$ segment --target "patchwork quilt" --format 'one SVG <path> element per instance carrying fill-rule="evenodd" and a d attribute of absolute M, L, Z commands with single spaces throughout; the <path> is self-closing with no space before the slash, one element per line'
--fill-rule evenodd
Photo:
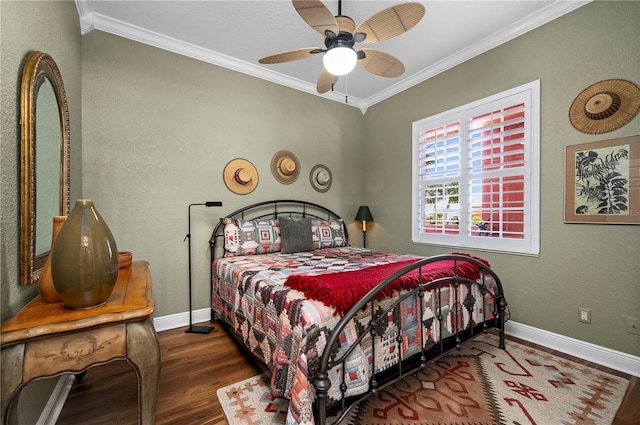
<path fill-rule="evenodd" d="M 340 247 L 290 254 L 278 253 L 220 258 L 213 263 L 213 286 L 212 307 L 232 328 L 239 340 L 271 370 L 271 394 L 290 399 L 287 424 L 313 424 L 313 402 L 315 397 L 313 383 L 328 336 L 341 318 L 334 308 L 314 299 L 306 299 L 302 292 L 283 286 L 290 275 L 314 275 L 364 269 L 369 267 L 422 258 L 417 256 L 351 247 Z M 366 342 L 352 353 L 345 365 L 345 373 L 338 367 L 330 372 L 332 387 L 329 391 L 329 400 L 342 399 L 339 387 L 343 376 L 348 387 L 345 397 L 365 393 L 373 372 L 369 366 L 375 356 L 376 373 L 385 370 L 402 359 L 420 352 L 424 340 L 427 347 L 452 334 L 456 323 L 463 329 L 470 322 L 477 323 L 493 318 L 493 299 L 487 294 L 483 295 L 476 286 L 459 285 L 457 291 L 447 286 L 424 294 L 425 307 L 421 318 L 419 302 L 412 297 L 404 301 L 398 310 L 404 326 L 398 331 L 391 311 L 386 330 L 372 352 L 371 345 Z M 343 350 L 356 339 L 370 320 L 371 311 L 365 308 L 340 336 Z M 376 301 L 373 309 L 379 311 L 399 296 L 396 292 L 392 297 Z M 420 319 L 426 327 L 420 332 Z M 402 334 L 402 342 L 398 344 L 398 333 Z"/>

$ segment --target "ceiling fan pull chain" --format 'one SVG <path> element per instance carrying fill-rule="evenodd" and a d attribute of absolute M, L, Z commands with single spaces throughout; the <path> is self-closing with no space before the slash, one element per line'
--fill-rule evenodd
<path fill-rule="evenodd" d="M 345 76 L 345 104 L 348 104 L 348 76 L 349 75 Z"/>

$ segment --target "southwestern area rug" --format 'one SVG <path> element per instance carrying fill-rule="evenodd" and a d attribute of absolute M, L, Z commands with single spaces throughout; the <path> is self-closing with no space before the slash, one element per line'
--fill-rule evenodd
<path fill-rule="evenodd" d="M 342 424 L 353 425 L 513 425 L 583 424 L 602 425 L 611 424 L 626 392 L 628 380 L 507 340 L 505 351 L 497 348 L 497 336 L 482 335 L 463 345 L 461 350 L 452 352 L 430 363 L 427 368 L 379 391 L 377 396 L 366 399 L 352 410 Z M 288 405 L 286 400 L 273 398 L 270 393 L 267 379 L 263 374 L 218 390 L 218 397 L 230 425 L 251 425 L 284 424 Z"/>

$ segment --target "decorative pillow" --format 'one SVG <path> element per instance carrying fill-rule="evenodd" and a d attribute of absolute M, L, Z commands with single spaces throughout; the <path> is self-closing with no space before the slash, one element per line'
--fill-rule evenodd
<path fill-rule="evenodd" d="M 282 253 L 292 253 L 310 251 L 314 251 L 314 247 L 312 233 L 311 218 L 305 218 L 298 220 L 287 218 L 279 218 L 280 224 L 282 243 Z"/>
<path fill-rule="evenodd" d="M 225 224 L 224 235 L 224 256 L 239 256 L 279 252 L 281 248 L 281 244 L 280 229 L 278 220 L 251 220 L 247 221 L 236 219 L 222 218 L 221 221 Z"/>
<path fill-rule="evenodd" d="M 343 230 L 343 220 L 335 220 L 327 221 L 319 219 L 312 219 L 312 228 L 313 242 L 315 249 L 325 248 L 340 247 L 346 246 L 346 242 Z"/>

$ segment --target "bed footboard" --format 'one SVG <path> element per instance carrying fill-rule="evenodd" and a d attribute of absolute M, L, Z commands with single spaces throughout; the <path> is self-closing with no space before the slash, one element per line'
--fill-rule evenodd
<path fill-rule="evenodd" d="M 382 281 L 347 312 L 329 335 L 313 383 L 316 392 L 315 423 L 325 425 L 330 414 L 336 424 L 349 412 L 350 407 L 362 399 L 376 393 L 381 388 L 425 366 L 429 361 L 460 345 L 477 334 L 495 328 L 499 335 L 499 346 L 504 349 L 504 325 L 507 313 L 507 304 L 499 277 L 485 263 L 469 256 L 452 254 L 426 258 L 403 268 Z M 356 349 L 375 354 L 379 348 L 376 344 L 395 344 L 393 351 L 398 353 L 400 360 L 390 367 L 376 366 L 376 355 L 370 355 L 368 390 L 358 395 L 348 394 L 347 372 L 349 358 Z M 419 276 L 418 282 L 423 282 L 421 269 L 429 264 L 445 260 L 454 261 L 453 275 L 418 284 L 413 290 L 404 290 L 392 304 L 377 303 L 378 294 L 400 277 L 411 272 Z M 401 310 L 408 302 L 417 305 L 419 320 L 412 316 L 412 334 L 419 349 L 405 356 L 407 333 Z M 480 277 L 476 280 L 462 277 L 457 274 L 458 266 L 463 262 L 472 263 L 480 269 Z M 357 320 L 360 331 L 354 341 L 348 344 L 339 338 L 347 326 Z M 443 297 L 449 297 L 451 304 L 445 310 Z M 473 299 L 472 293 L 479 295 L 482 299 Z M 333 387 L 333 397 L 328 396 Z"/>

